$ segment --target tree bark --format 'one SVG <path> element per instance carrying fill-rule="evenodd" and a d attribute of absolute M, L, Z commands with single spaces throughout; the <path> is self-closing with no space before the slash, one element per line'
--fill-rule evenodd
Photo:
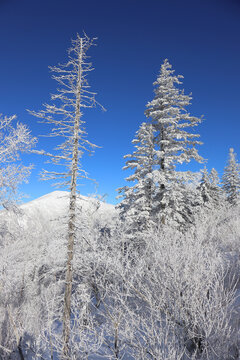
<path fill-rule="evenodd" d="M 160 160 L 160 171 L 164 172 L 165 170 L 165 159 L 163 154 L 162 157 Z M 160 191 L 161 189 L 160 195 L 161 199 L 162 199 L 164 191 L 165 191 L 165 186 L 164 184 L 160 184 Z M 165 140 L 165 137 L 164 128 L 162 124 L 161 131 L 161 141 Z M 165 218 L 164 214 L 161 214 L 161 221 L 162 225 L 165 225 Z M 164 211 L 165 210 L 165 206 L 161 203 L 160 211 Z M 164 152 L 165 152 L 165 150 L 163 145 L 161 142 L 161 151 Z"/>
<path fill-rule="evenodd" d="M 24 360 L 24 354 L 23 356 L 22 346 L 21 341 L 22 343 L 22 337 L 20 337 L 18 345 L 18 349 L 20 357 L 21 360 Z"/>
<path fill-rule="evenodd" d="M 68 234 L 67 257 L 66 277 L 64 301 L 63 328 L 63 357 L 69 359 L 69 343 L 70 335 L 71 327 L 70 329 L 71 315 L 71 299 L 72 291 L 73 269 L 72 263 L 73 261 L 73 252 L 75 235 L 76 203 L 76 191 L 77 181 L 78 165 L 79 131 L 81 113 L 80 110 L 81 95 L 82 77 L 83 46 L 83 42 L 81 38 L 80 41 L 79 61 L 78 70 L 77 91 L 76 96 L 75 117 L 74 126 L 73 149 L 72 157 L 70 197 L 69 211 Z"/>

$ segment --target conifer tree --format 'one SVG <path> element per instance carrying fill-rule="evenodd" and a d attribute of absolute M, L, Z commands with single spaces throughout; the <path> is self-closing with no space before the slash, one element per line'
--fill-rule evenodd
<path fill-rule="evenodd" d="M 199 186 L 198 189 L 200 192 L 200 205 L 206 206 L 210 208 L 215 207 L 220 205 L 221 201 L 221 196 L 222 194 L 221 189 L 219 186 L 219 181 L 220 183 L 219 177 L 217 172 L 213 167 L 209 175 L 206 166 L 202 171 L 202 178 Z"/>
<path fill-rule="evenodd" d="M 237 162 L 236 155 L 233 148 L 230 148 L 229 153 L 229 158 L 227 164 L 227 166 L 225 167 L 222 179 L 223 188 L 225 192 L 227 199 L 228 202 L 233 205 L 237 204 L 239 200 L 240 196 L 240 164 Z"/>
<path fill-rule="evenodd" d="M 152 200 L 154 191 L 153 170 L 152 166 L 154 162 L 155 152 L 153 142 L 153 136 L 154 138 L 152 124 L 142 123 L 139 130 L 137 131 L 135 139 L 132 142 L 136 150 L 131 154 L 125 155 L 124 158 L 128 159 L 123 169 L 130 169 L 134 170 L 134 173 L 126 178 L 127 181 L 132 183 L 132 186 L 126 186 L 119 189 L 120 197 L 124 198 L 120 205 L 120 211 L 121 215 L 128 223 L 128 228 L 130 232 L 135 234 L 147 229 L 151 226 Z"/>
<path fill-rule="evenodd" d="M 52 79 L 56 80 L 59 86 L 57 93 L 51 96 L 52 104 L 45 104 L 44 109 L 38 112 L 30 111 L 35 116 L 42 119 L 42 122 L 52 125 L 50 137 L 59 137 L 64 140 L 50 153 L 43 150 L 37 153 L 47 156 L 54 165 L 61 165 L 60 172 L 44 170 L 42 174 L 43 180 L 60 179 L 55 185 L 60 186 L 67 186 L 70 190 L 67 255 L 66 276 L 64 303 L 63 326 L 63 334 L 64 346 L 63 353 L 66 358 L 69 358 L 70 319 L 71 313 L 71 300 L 73 273 L 73 269 L 72 265 L 73 261 L 74 245 L 76 230 L 76 202 L 77 186 L 80 179 L 89 177 L 86 171 L 81 167 L 80 160 L 84 151 L 89 151 L 97 147 L 86 139 L 87 134 L 84 126 L 83 113 L 83 109 L 94 107 L 96 105 L 95 94 L 89 90 L 87 75 L 93 70 L 92 65 L 88 59 L 87 52 L 94 43 L 95 39 L 90 39 L 85 33 L 83 37 L 77 36 L 76 40 L 72 40 L 72 45 L 68 52 L 69 56 L 67 64 L 50 67 L 50 69 L 54 74 Z"/>
<path fill-rule="evenodd" d="M 204 204 L 209 202 L 210 200 L 210 193 L 209 195 L 210 183 L 209 174 L 206 167 L 204 167 L 204 169 L 200 172 L 202 172 L 202 176 L 199 188 L 201 195 L 201 203 L 203 203 Z"/>
<path fill-rule="evenodd" d="M 171 219 L 175 217 L 177 222 L 184 222 L 189 220 L 189 216 L 191 212 L 187 205 L 191 203 L 191 199 L 186 201 L 186 185 L 193 175 L 188 172 L 176 172 L 176 166 L 185 163 L 189 163 L 192 159 L 202 163 L 203 159 L 199 154 L 196 146 L 202 144 L 198 139 L 200 135 L 189 130 L 201 124 L 201 119 L 190 115 L 186 108 L 190 104 L 191 96 L 183 94 L 185 92 L 177 87 L 183 83 L 179 80 L 184 76 L 175 76 L 171 66 L 167 59 L 166 59 L 161 67 L 160 73 L 157 79 L 154 83 L 155 89 L 154 91 L 155 95 L 153 100 L 147 104 L 146 116 L 151 119 L 154 135 L 154 145 L 156 153 L 155 160 L 153 165 L 158 171 L 158 186 L 155 198 L 155 213 L 160 215 L 161 221 L 165 224 L 166 218 Z"/>
<path fill-rule="evenodd" d="M 211 188 L 211 198 L 213 202 L 213 204 L 218 206 L 221 205 L 222 201 L 222 195 L 223 197 L 222 190 L 219 185 L 220 185 L 220 179 L 218 173 L 215 168 L 212 168 L 210 174 Z"/>

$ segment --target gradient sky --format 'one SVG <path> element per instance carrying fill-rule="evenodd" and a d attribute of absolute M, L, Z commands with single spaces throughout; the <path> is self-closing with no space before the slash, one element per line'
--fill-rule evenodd
<path fill-rule="evenodd" d="M 240 0 L 121 0 L 117 1 L 95 0 L 90 1 L 72 0 L 0 0 L 0 112 L 6 115 L 17 114 L 19 121 L 28 124 L 34 136 L 45 133 L 44 125 L 39 123 L 27 113 L 25 109 L 40 110 L 42 103 L 49 101 L 49 94 L 55 91 L 56 85 L 48 69 L 48 65 L 55 65 L 66 61 L 71 38 L 75 38 L 77 32 L 81 35 L 83 30 L 91 37 L 98 37 L 97 46 L 91 49 L 90 53 L 95 70 L 88 79 L 92 89 L 98 93 L 98 101 L 108 110 L 104 113 L 96 109 L 84 113 L 89 140 L 102 147 L 91 157 L 83 156 L 83 167 L 99 184 L 97 191 L 91 182 L 86 183 L 79 189 L 84 196 L 96 192 L 101 195 L 107 194 L 106 201 L 114 204 L 116 193 L 115 189 L 125 184 L 124 179 L 128 174 L 121 169 L 124 165 L 123 155 L 133 152 L 131 142 L 140 125 L 145 119 L 144 112 L 146 103 L 153 98 L 153 82 L 156 78 L 163 60 L 167 57 L 178 75 L 184 75 L 183 86 L 187 94 L 191 92 L 193 97 L 190 113 L 195 116 L 204 115 L 204 122 L 197 128 L 204 144 L 200 149 L 200 154 L 208 160 L 207 169 L 215 167 L 221 175 L 227 159 L 229 148 L 233 147 L 240 157 Z M 23 161 L 36 163 L 29 184 L 22 187 L 31 200 L 54 190 L 48 182 L 39 182 L 38 175 L 44 165 L 42 157 L 26 155 Z M 39 142 L 39 148 L 51 148 L 50 140 L 42 137 Z M 203 165 L 191 164 L 190 169 L 199 170 Z"/>

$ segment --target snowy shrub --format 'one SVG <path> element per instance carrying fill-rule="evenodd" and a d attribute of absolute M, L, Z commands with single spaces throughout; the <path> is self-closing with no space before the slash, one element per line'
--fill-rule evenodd
<path fill-rule="evenodd" d="M 146 230 L 140 233 L 145 245 L 141 250 L 126 244 L 125 229 L 121 227 L 121 221 L 114 229 L 114 221 L 102 215 L 94 221 L 94 216 L 103 210 L 102 204 L 98 210 L 90 206 L 83 217 L 79 221 L 75 246 L 70 338 L 69 343 L 70 359 L 87 359 L 91 360 L 110 359 L 137 360 L 141 359 L 168 360 L 204 359 L 217 360 L 237 359 L 239 350 L 239 301 L 236 297 L 239 287 L 236 280 L 239 279 L 239 209 L 231 207 L 199 214 L 195 225 L 184 232 L 165 226 Z M 61 218 L 50 223 L 50 228 L 36 212 L 43 225 L 34 225 L 47 230 L 38 235 L 22 225 L 26 222 L 19 214 L 18 222 L 21 226 L 16 230 L 17 238 L 13 236 L 2 248 L 1 254 L 0 331 L 1 347 L 0 352 L 2 359 L 19 359 L 21 352 L 24 359 L 64 359 L 62 352 L 64 344 L 62 332 L 64 284 L 65 244 L 66 224 L 61 226 Z M 101 232 L 103 225 L 111 229 L 110 234 Z M 32 222 L 27 222 L 32 230 Z M 15 268 L 12 272 L 12 263 Z"/>

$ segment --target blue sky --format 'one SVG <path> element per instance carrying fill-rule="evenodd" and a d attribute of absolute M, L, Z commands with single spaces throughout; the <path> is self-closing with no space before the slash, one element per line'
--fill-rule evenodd
<path fill-rule="evenodd" d="M 183 87 L 186 93 L 192 92 L 193 99 L 189 111 L 196 116 L 204 115 L 204 121 L 198 129 L 204 144 L 200 149 L 200 154 L 208 160 L 207 168 L 215 167 L 221 174 L 227 158 L 229 147 L 234 147 L 240 159 L 240 117 L 239 113 L 240 95 L 240 0 L 135 0 L 109 1 L 53 0 L 0 0 L 0 112 L 6 115 L 17 114 L 18 120 L 28 124 L 34 136 L 45 133 L 44 125 L 40 124 L 25 109 L 40 110 L 42 103 L 49 101 L 49 94 L 55 91 L 56 86 L 47 66 L 65 62 L 70 41 L 77 33 L 82 34 L 83 29 L 90 37 L 98 37 L 97 46 L 91 49 L 90 53 L 95 70 L 88 79 L 93 90 L 98 93 L 98 100 L 108 111 L 103 113 L 99 110 L 93 110 L 84 114 L 89 140 L 102 147 L 92 157 L 84 156 L 82 165 L 99 184 L 97 191 L 100 195 L 107 194 L 106 200 L 111 203 L 115 202 L 116 188 L 124 185 L 124 178 L 128 175 L 121 169 L 124 165 L 123 155 L 133 152 L 131 142 L 141 123 L 145 121 L 144 112 L 146 103 L 153 98 L 153 83 L 164 59 L 168 58 L 177 74 L 184 74 Z M 41 157 L 26 155 L 23 161 L 36 163 L 29 184 L 21 188 L 33 199 L 54 190 L 49 183 L 38 181 L 38 174 L 44 166 Z M 82 194 L 87 195 L 95 192 L 95 185 L 89 182 L 80 187 Z M 50 140 L 42 137 L 39 142 L 39 148 L 51 148 Z M 202 167 L 198 164 L 193 164 L 189 167 L 195 171 Z"/>

